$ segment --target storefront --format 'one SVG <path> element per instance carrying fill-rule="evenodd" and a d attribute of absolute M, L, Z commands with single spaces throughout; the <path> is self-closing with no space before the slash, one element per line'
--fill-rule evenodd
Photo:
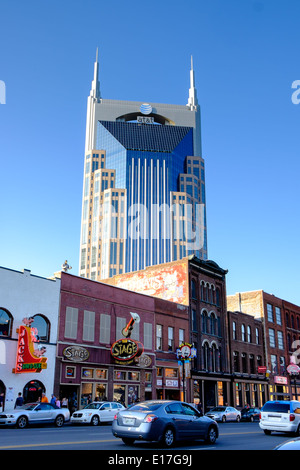
<path fill-rule="evenodd" d="M 16 399 L 20 393 L 25 402 L 35 402 L 41 399 L 43 392 L 50 402 L 54 387 L 54 378 L 59 302 L 60 283 L 59 279 L 51 280 L 32 275 L 28 269 L 21 272 L 0 268 L 0 295 L 1 299 L 0 312 L 0 393 L 2 405 L 5 411 L 14 409 Z"/>
<path fill-rule="evenodd" d="M 154 359 L 149 355 L 145 355 L 141 356 L 139 361 L 131 364 L 120 363 L 116 363 L 109 350 L 93 348 L 73 346 L 68 346 L 60 345 L 59 367 L 61 372 L 59 389 L 58 393 L 61 397 L 66 396 L 73 407 L 77 409 L 83 407 L 91 401 L 100 401 L 104 400 L 121 402 L 127 406 L 137 401 L 152 398 L 152 387 Z"/>

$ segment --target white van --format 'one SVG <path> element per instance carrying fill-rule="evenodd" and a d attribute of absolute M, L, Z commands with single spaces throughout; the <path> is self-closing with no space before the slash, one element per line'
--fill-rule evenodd
<path fill-rule="evenodd" d="M 263 430 L 265 434 L 271 434 L 272 431 L 283 432 L 293 432 L 300 436 L 300 401 L 292 400 L 294 401 L 269 401 L 265 403 L 261 410 L 259 426 Z"/>

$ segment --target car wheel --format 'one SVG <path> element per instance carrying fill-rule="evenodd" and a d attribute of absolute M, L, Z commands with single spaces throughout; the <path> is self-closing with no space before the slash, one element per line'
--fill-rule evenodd
<path fill-rule="evenodd" d="M 20 416 L 18 419 L 16 424 L 19 429 L 22 429 L 26 427 L 28 423 L 28 420 L 26 416 Z"/>
<path fill-rule="evenodd" d="M 175 434 L 173 429 L 169 427 L 167 428 L 166 428 L 163 434 L 162 441 L 163 445 L 167 447 L 171 447 L 174 445 L 175 441 Z"/>
<path fill-rule="evenodd" d="M 209 427 L 207 438 L 205 439 L 205 443 L 212 445 L 213 444 L 216 442 L 218 435 L 218 434 L 217 430 L 215 426 L 210 426 L 210 429 Z"/>
<path fill-rule="evenodd" d="M 100 421 L 98 416 L 97 415 L 93 415 L 95 416 L 92 416 L 91 422 L 90 424 L 94 426 L 98 426 Z"/>
<path fill-rule="evenodd" d="M 126 437 L 122 438 L 123 443 L 127 445 L 133 445 L 133 444 L 135 440 L 136 439 L 131 438 L 127 438 Z"/>
<path fill-rule="evenodd" d="M 55 426 L 60 427 L 62 427 L 64 423 L 64 417 L 62 415 L 58 415 L 55 420 Z"/>
<path fill-rule="evenodd" d="M 266 430 L 266 428 L 264 431 L 265 435 L 271 435 L 271 431 L 270 430 Z"/>
<path fill-rule="evenodd" d="M 225 423 L 226 421 L 226 417 L 224 414 L 222 417 L 222 422 Z"/>

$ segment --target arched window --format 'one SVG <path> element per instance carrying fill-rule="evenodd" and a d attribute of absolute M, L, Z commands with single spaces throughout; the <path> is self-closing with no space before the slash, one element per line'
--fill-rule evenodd
<path fill-rule="evenodd" d="M 218 368 L 218 352 L 217 348 L 215 344 L 213 344 L 212 347 L 212 372 L 217 372 Z"/>
<path fill-rule="evenodd" d="M 209 369 L 209 347 L 207 343 L 205 342 L 203 346 L 203 362 L 204 370 L 208 371 Z"/>
<path fill-rule="evenodd" d="M 204 310 L 202 313 L 202 333 L 207 333 L 208 331 L 208 315 L 206 311 Z"/>
<path fill-rule="evenodd" d="M 210 332 L 212 335 L 216 335 L 217 333 L 217 321 L 216 316 L 214 312 L 211 312 L 210 317 Z"/>
<path fill-rule="evenodd" d="M 245 326 L 246 325 L 242 324 L 241 329 L 242 337 L 242 341 L 246 342 L 244 341 L 246 341 L 245 332 Z"/>
<path fill-rule="evenodd" d="M 5 309 L 1 308 L 0 309 L 0 336 L 9 337 L 11 336 L 12 328 L 13 318 L 9 311 Z"/>
<path fill-rule="evenodd" d="M 248 324 L 247 329 L 247 340 L 250 344 L 252 341 L 252 339 L 251 328 Z"/>
<path fill-rule="evenodd" d="M 50 323 L 48 319 L 43 315 L 41 314 L 33 315 L 34 321 L 31 326 L 32 328 L 36 328 L 37 332 L 37 338 L 39 342 L 49 342 L 50 336 Z"/>

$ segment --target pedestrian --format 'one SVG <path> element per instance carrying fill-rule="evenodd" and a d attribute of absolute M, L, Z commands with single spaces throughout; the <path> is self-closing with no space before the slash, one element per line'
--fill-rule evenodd
<path fill-rule="evenodd" d="M 197 405 L 197 409 L 202 417 L 203 415 L 203 413 L 201 401 L 199 400 L 198 404 Z"/>
<path fill-rule="evenodd" d="M 57 398 L 55 404 L 59 409 L 61 407 L 61 403 L 59 399 L 60 398 Z"/>
<path fill-rule="evenodd" d="M 56 398 L 54 394 L 52 394 L 51 397 L 50 404 L 55 405 L 56 403 Z"/>
<path fill-rule="evenodd" d="M 20 392 L 19 391 L 18 396 L 16 400 L 14 408 L 17 409 L 15 408 L 19 408 L 23 405 L 24 401 L 23 396 L 22 398 L 22 393 Z"/>
<path fill-rule="evenodd" d="M 42 395 L 41 402 L 44 403 L 48 403 L 48 399 L 45 394 L 46 393 L 42 393 Z"/>
<path fill-rule="evenodd" d="M 68 408 L 68 398 L 64 397 L 62 400 L 62 405 L 61 403 L 62 407 L 63 408 Z"/>
<path fill-rule="evenodd" d="M 0 412 L 3 411 L 4 411 L 4 393 L 1 393 L 0 396 Z"/>

